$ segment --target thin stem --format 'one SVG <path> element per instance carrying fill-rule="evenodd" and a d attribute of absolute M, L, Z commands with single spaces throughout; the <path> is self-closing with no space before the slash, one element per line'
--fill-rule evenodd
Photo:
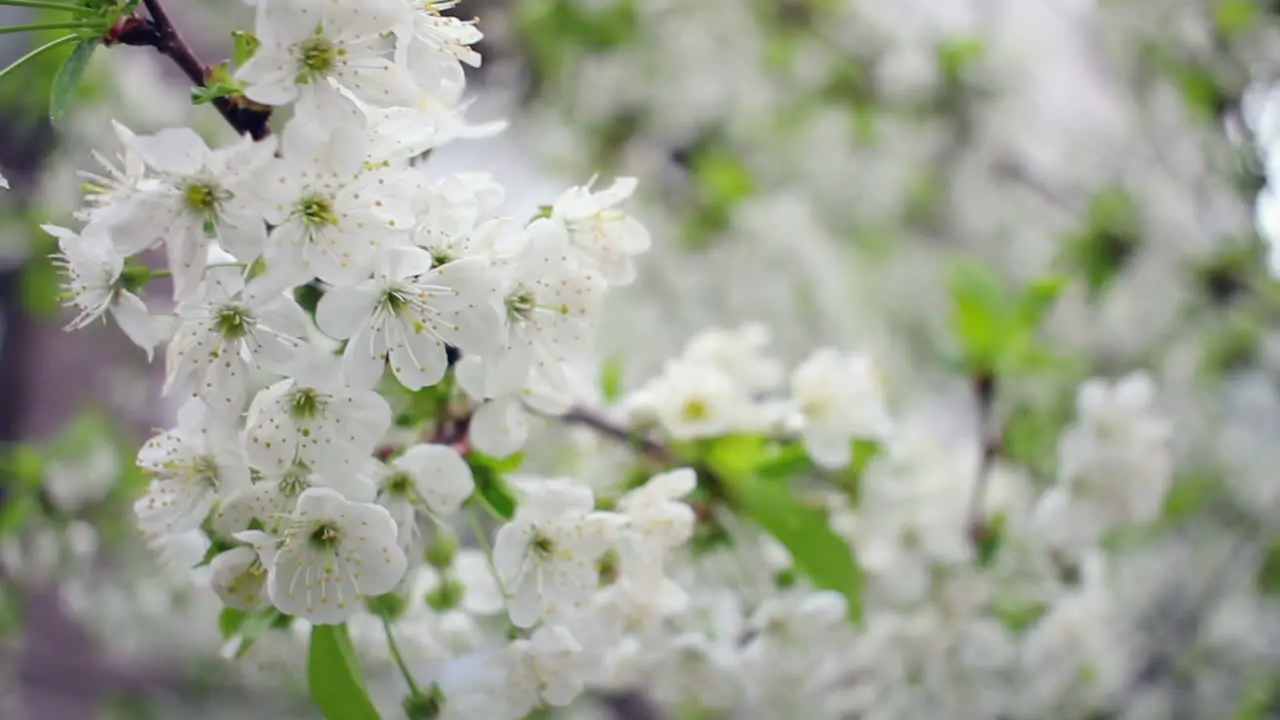
<path fill-rule="evenodd" d="M 978 543 L 987 532 L 985 516 L 985 498 L 990 476 L 1001 449 L 1002 441 L 1000 430 L 995 421 L 995 410 L 996 380 L 993 374 L 985 373 L 974 376 L 971 381 L 977 407 L 977 419 L 978 431 L 981 443 L 979 465 L 969 501 L 967 514 L 968 526 L 971 538 Z"/>
<path fill-rule="evenodd" d="M 0 0 L 0 5 L 19 7 L 46 9 L 58 11 L 77 11 L 83 9 L 77 6 L 63 3 L 41 0 Z"/>
<path fill-rule="evenodd" d="M 646 456 L 665 464 L 675 463 L 676 459 L 670 449 L 658 441 L 638 434 L 628 428 L 617 425 L 594 411 L 578 405 L 562 416 L 560 420 L 566 423 L 586 426 L 606 436 L 633 446 Z"/>
<path fill-rule="evenodd" d="M 411 693 L 415 696 L 420 695 L 420 691 L 404 659 L 394 638 L 390 622 L 385 616 L 381 618 L 387 640 L 388 647 L 400 671 L 407 683 Z"/>
<path fill-rule="evenodd" d="M 168 268 L 156 268 L 148 270 L 151 278 L 155 278 L 168 277 L 172 275 L 172 270 Z"/>
<path fill-rule="evenodd" d="M 476 504 L 471 502 L 468 512 L 470 522 L 477 542 L 484 553 L 492 576 L 504 598 L 511 598 L 497 570 L 493 555 L 493 551 L 476 508 Z"/>
<path fill-rule="evenodd" d="M 68 35 L 49 42 L 31 51 L 0 71 L 0 79 L 2 79 L 8 74 L 26 62 L 34 58 L 47 51 L 68 43 L 75 42 L 80 39 L 74 35 Z"/>
<path fill-rule="evenodd" d="M 149 20 L 136 15 L 129 16 L 112 31 L 109 41 L 131 46 L 152 47 L 161 54 L 171 59 L 195 86 L 206 87 L 209 67 L 198 59 L 191 48 L 183 39 L 170 19 L 160 0 L 143 0 L 143 4 L 150 16 Z M 231 127 L 241 134 L 247 134 L 257 141 L 270 135 L 268 124 L 270 110 L 245 104 L 242 98 L 219 97 L 213 100 L 213 104 Z"/>
<path fill-rule="evenodd" d="M 474 495 L 474 500 L 495 520 L 501 522 L 505 520 L 502 516 L 483 495 L 478 493 Z"/>
<path fill-rule="evenodd" d="M 61 22 L 37 23 L 22 25 L 0 27 L 0 35 L 46 30 L 65 29 L 101 29 L 101 23 L 78 21 L 65 21 Z"/>
<path fill-rule="evenodd" d="M 181 37 L 159 0 L 142 0 L 152 19 L 153 25 L 160 41 L 157 48 L 170 57 L 188 77 L 194 83 L 201 86 L 205 85 L 207 69 Z"/>

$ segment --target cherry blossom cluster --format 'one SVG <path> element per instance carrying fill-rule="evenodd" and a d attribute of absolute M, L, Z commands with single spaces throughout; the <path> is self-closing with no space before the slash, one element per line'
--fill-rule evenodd
<path fill-rule="evenodd" d="M 133 509 L 147 542 L 160 551 L 191 533 L 209 537 L 208 581 L 227 607 L 249 612 L 266 607 L 313 625 L 342 623 L 368 610 L 366 602 L 413 587 L 424 570 L 442 573 L 452 568 L 453 518 L 477 490 L 464 451 L 507 456 L 522 446 L 521 416 L 526 406 L 554 415 L 570 409 L 570 371 L 589 357 L 593 325 L 606 289 L 634 279 L 633 257 L 650 246 L 646 229 L 617 207 L 635 190 L 635 180 L 624 177 L 605 189 L 571 188 L 530 222 L 494 215 L 504 189 L 486 174 L 470 173 L 431 180 L 419 165 L 432 150 L 455 138 L 481 136 L 497 129 L 464 121 L 464 65 L 478 65 L 476 24 L 440 14 L 451 2 L 263 0 L 254 6 L 257 48 L 233 75 L 251 106 L 292 113 L 276 134 L 212 148 L 189 127 L 139 135 L 116 123 L 117 150 L 88 181 L 80 230 L 45 225 L 58 242 L 72 329 L 108 316 L 150 357 L 162 348 L 166 395 L 183 400 L 175 426 L 148 440 L 136 458 L 152 481 Z M 589 489 L 558 479 L 530 479 L 516 485 L 517 512 L 499 528 L 486 561 L 517 637 L 506 649 L 509 679 L 501 693 L 484 693 L 484 717 L 520 717 L 537 704 L 567 704 L 583 689 L 580 677 L 548 667 L 585 653 L 582 610 L 595 595 L 603 556 L 613 556 L 614 592 L 635 604 L 664 591 L 663 556 L 692 533 L 693 511 L 677 500 L 694 486 L 692 470 L 657 475 L 601 511 Z M 393 429 L 391 397 L 439 387 L 448 407 L 425 426 Z M 164 275 L 172 279 L 172 308 L 146 293 Z M 162 246 L 167 267 L 155 270 L 142 259 Z M 446 420 L 466 427 L 463 437 L 446 437 Z M 304 310 L 301 289 L 315 290 L 321 297 Z M 438 549 L 428 569 L 426 548 Z"/>
<path fill-rule="evenodd" d="M 966 369 L 962 403 L 945 396 L 958 374 L 899 346 L 885 364 L 835 345 L 870 307 L 870 328 L 940 318 L 935 245 L 861 265 L 858 284 L 825 233 L 897 223 L 932 239 L 935 227 L 915 216 L 904 166 L 931 165 L 950 116 L 881 113 L 887 150 L 851 140 L 846 105 L 868 88 L 838 84 L 843 37 L 793 45 L 784 62 L 805 77 L 754 84 L 733 56 L 764 64 L 764 38 L 741 3 L 657 4 L 637 10 L 639 21 L 662 27 L 692 14 L 727 42 L 660 45 L 658 69 L 677 74 L 633 148 L 688 147 L 718 122 L 726 139 L 699 161 L 722 181 L 729 153 L 753 149 L 742 169 L 759 185 L 712 233 L 773 254 L 649 252 L 650 232 L 619 207 L 637 191 L 633 177 L 569 189 L 532 219 L 501 217 L 505 188 L 486 174 L 428 175 L 431 152 L 454 139 L 489 137 L 502 126 L 468 122 L 464 66 L 479 66 L 477 25 L 445 14 L 456 2 L 256 0 L 253 53 L 225 77 L 241 109 L 273 122 L 217 148 L 188 127 L 141 135 L 116 122 L 117 148 L 88 179 L 78 230 L 52 225 L 75 329 L 107 316 L 151 358 L 161 349 L 165 394 L 181 402 L 175 426 L 152 437 L 136 456 L 150 483 L 134 508 L 141 535 L 182 582 L 199 582 L 233 626 L 224 654 L 301 674 L 308 632 L 341 623 L 370 674 L 370 691 L 385 717 L 517 718 L 544 707 L 575 708 L 590 694 L 641 691 L 667 709 L 732 717 L 1170 717 L 1181 696 L 1153 680 L 1152 659 L 1172 655 L 1146 623 L 1206 561 L 1194 537 L 1160 534 L 1185 474 L 1175 461 L 1173 421 L 1197 417 L 1176 395 L 1190 383 L 1178 362 L 1118 377 L 1053 378 L 1076 401 L 1052 448 L 1014 458 L 1015 421 L 1000 435 L 1006 377 Z M 664 329 L 687 322 L 657 307 L 737 287 L 753 308 L 778 309 L 799 289 L 823 305 L 822 344 L 784 342 L 800 359 L 790 367 L 769 350 L 775 335 L 816 334 L 793 318 L 700 330 L 644 381 L 596 408 L 585 406 L 578 375 L 598 365 L 592 342 L 603 329 L 626 341 L 626 362 L 666 348 L 602 314 L 606 291 L 625 299 L 624 319 L 646 312 L 633 293 L 648 283 Z M 1078 302 L 1055 319 L 1066 341 L 1119 356 L 1110 366 L 1138 367 L 1130 352 L 1177 314 L 1135 327 L 1129 300 L 1153 282 L 1138 270 L 1118 278 L 1096 324 Z M 1185 644 L 1204 657 L 1265 659 L 1267 614 L 1249 584 L 1213 576 L 1207 585 L 1226 588 L 1216 621 Z M 973 73 L 933 63 L 944 28 L 917 28 L 873 69 L 893 105 L 950 90 Z M 989 180 L 955 184 L 957 237 L 1009 256 L 1003 228 L 1029 229 L 1031 247 L 1060 229 L 1032 202 L 989 214 Z M 637 43 L 583 69 L 586 103 L 604 114 L 639 101 L 631 75 L 656 48 Z M 981 136 L 947 168 L 963 180 L 969 158 L 994 175 L 1025 154 L 1019 143 Z M 823 102 L 784 139 L 757 118 L 813 95 Z M 878 42 L 906 27 L 889 9 L 871 23 Z M 1236 447 L 1254 448 L 1257 428 L 1226 423 Z M 841 29 L 862 27 L 835 4 L 829 16 Z M 171 303 L 154 293 L 170 277 Z"/>
<path fill-rule="evenodd" d="M 1248 693 L 1247 675 L 1272 688 L 1276 655 L 1260 648 L 1275 626 L 1273 530 L 1278 509 L 1267 448 L 1279 417 L 1272 280 L 1262 275 L 1252 216 L 1260 162 L 1237 157 L 1242 136 L 1274 147 L 1274 93 L 1237 94 L 1250 74 L 1268 87 L 1277 17 L 1260 4 L 1165 4 L 797 2 L 764 9 L 734 2 L 646 3 L 547 0 L 577 25 L 517 10 L 529 43 L 572 46 L 533 56 L 545 72 L 529 113 L 565 130 L 549 153 L 594 168 L 604 156 L 627 172 L 666 181 L 644 186 L 655 236 L 693 241 L 658 243 L 632 293 L 664 308 L 616 310 L 669 342 L 630 349 L 627 332 L 614 334 L 610 351 L 664 368 L 621 414 L 668 433 L 676 444 L 726 431 L 719 415 L 680 412 L 688 388 L 701 383 L 716 407 L 743 414 L 738 433 L 775 425 L 767 392 L 734 392 L 713 372 L 663 360 L 668 349 L 710 318 L 766 321 L 790 359 L 816 343 L 874 347 L 894 381 L 896 408 L 913 408 L 862 479 L 847 524 L 861 567 L 891 587 L 874 593 L 917 602 L 871 621 L 886 638 L 867 653 L 886 663 L 864 677 L 885 717 L 955 717 L 960 701 L 999 703 L 1023 694 L 1022 711 L 973 709 L 972 717 L 1087 716 L 1074 702 L 1127 717 L 1165 717 L 1191 706 L 1206 717 L 1234 711 Z M 946 275 L 955 250 L 977 258 L 1011 284 L 1049 271 L 1071 279 L 1042 328 L 1042 347 L 1071 356 L 1028 373 L 1000 372 L 984 412 L 972 408 L 981 377 L 957 378 Z M 980 680 L 955 641 L 958 599 L 994 607 L 1004 629 L 962 629 L 980 657 L 1001 657 L 992 638 L 1013 636 L 1038 676 L 1022 675 L 993 660 Z M 936 583 L 938 557 L 951 569 L 990 551 L 993 533 L 1039 547 L 1012 570 L 1004 549 L 986 572 Z M 931 663 L 927 671 L 887 659 L 905 647 Z M 1259 203 L 1263 234 L 1274 232 L 1274 203 Z M 678 34 L 686 26 L 705 27 L 715 40 Z M 1088 650 L 1087 670 L 1063 660 Z M 1087 101 L 1059 104 L 1063 87 Z M 732 285 L 706 282 L 712 273 L 734 276 Z M 1193 550 L 1230 542 L 1233 552 Z M 593 128 L 595 142 L 581 142 L 582 125 Z M 764 551 L 754 561 L 779 570 Z"/>

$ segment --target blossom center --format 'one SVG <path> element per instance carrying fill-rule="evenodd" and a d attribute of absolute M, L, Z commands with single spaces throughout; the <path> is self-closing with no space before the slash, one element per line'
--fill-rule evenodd
<path fill-rule="evenodd" d="M 228 340 L 237 340 L 246 336 L 252 323 L 252 317 L 246 309 L 241 307 L 228 305 L 221 308 L 217 311 L 215 319 L 215 329 L 220 336 Z"/>
<path fill-rule="evenodd" d="M 618 552 L 613 549 L 609 549 L 597 561 L 598 582 L 600 587 L 605 587 L 614 584 L 620 576 L 620 557 Z"/>
<path fill-rule="evenodd" d="M 453 261 L 455 258 L 448 252 L 437 248 L 433 248 L 429 250 L 432 257 L 432 265 L 433 269 L 441 266 Z"/>
<path fill-rule="evenodd" d="M 308 538 L 310 545 L 317 550 L 331 550 L 341 541 L 341 534 L 338 528 L 332 524 L 327 522 L 318 523 L 312 528 Z"/>
<path fill-rule="evenodd" d="M 681 410 L 681 416 L 687 422 L 697 422 L 705 420 L 710 416 L 710 409 L 707 402 L 699 398 L 691 398 L 685 402 Z"/>
<path fill-rule="evenodd" d="M 550 537 L 543 533 L 536 533 L 531 542 L 531 547 L 535 555 L 540 558 L 549 558 L 555 551 L 555 543 Z"/>
<path fill-rule="evenodd" d="M 336 66 L 338 58 L 345 55 L 345 50 L 337 47 L 324 35 L 316 34 L 302 42 L 299 47 L 299 62 L 302 69 L 299 79 L 302 83 L 311 78 L 324 75 L 332 70 Z"/>
<path fill-rule="evenodd" d="M 310 486 L 306 466 L 296 465 L 282 476 L 279 483 L 279 490 L 287 497 L 292 498 L 297 496 Z"/>
<path fill-rule="evenodd" d="M 325 403 L 325 398 L 313 388 L 300 388 L 294 392 L 290 402 L 290 413 L 295 420 L 304 420 L 314 418 L 323 410 Z"/>
<path fill-rule="evenodd" d="M 386 291 L 383 296 L 381 302 L 382 307 L 389 315 L 398 315 L 408 306 L 408 299 L 405 295 L 404 291 L 398 288 L 394 288 Z"/>
<path fill-rule="evenodd" d="M 506 298 L 506 307 L 508 315 L 512 320 L 528 319 L 532 314 L 535 308 L 535 301 L 532 293 L 525 290 L 517 290 Z"/>
<path fill-rule="evenodd" d="M 396 472 L 386 479 L 383 486 L 384 491 L 393 496 L 403 498 L 411 495 L 413 487 L 411 478 L 406 472 Z"/>
<path fill-rule="evenodd" d="M 219 487 L 219 474 L 217 462 L 213 456 L 203 455 L 196 458 L 192 464 L 190 480 L 194 482 L 215 490 Z"/>
<path fill-rule="evenodd" d="M 824 397 L 813 397 L 805 400 L 802 404 L 801 410 L 804 415 L 811 418 L 819 418 L 825 416 L 831 408 L 831 403 L 829 399 Z"/>
<path fill-rule="evenodd" d="M 308 228 L 314 228 L 338 225 L 338 218 L 329 199 L 319 195 L 310 195 L 300 200 L 295 207 L 295 213 Z"/>
<path fill-rule="evenodd" d="M 194 214 L 202 216 L 209 216 L 215 214 L 223 200 L 221 189 L 211 183 L 198 181 L 187 184 L 183 190 L 183 199 L 188 209 Z"/>

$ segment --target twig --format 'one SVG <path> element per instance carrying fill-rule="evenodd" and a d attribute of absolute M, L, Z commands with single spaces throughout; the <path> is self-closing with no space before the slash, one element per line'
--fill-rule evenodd
<path fill-rule="evenodd" d="M 640 435 L 626 428 L 615 424 L 592 409 L 580 406 L 576 406 L 559 418 L 563 423 L 580 425 L 590 428 L 603 435 L 634 446 L 645 455 L 664 464 L 673 464 L 677 459 L 668 447 L 651 438 Z"/>
<path fill-rule="evenodd" d="M 211 69 L 198 59 L 191 48 L 183 39 L 171 21 L 159 0 L 142 0 L 151 19 L 133 15 L 125 17 L 111 29 L 104 41 L 106 45 L 118 44 L 141 47 L 151 47 L 174 62 L 194 85 L 206 87 Z M 247 105 L 241 100 L 225 97 L 213 99 L 213 104 L 231 126 L 240 134 L 248 134 L 255 140 L 261 140 L 270 134 L 268 123 L 271 110 Z"/>
<path fill-rule="evenodd" d="M 985 498 L 990 476 L 1003 444 L 1000 429 L 994 418 L 994 406 L 996 391 L 996 379 L 993 373 L 985 372 L 972 376 L 971 385 L 977 406 L 978 430 L 981 439 L 980 458 L 967 512 L 967 524 L 971 539 L 975 544 L 980 543 L 988 531 L 985 515 Z"/>

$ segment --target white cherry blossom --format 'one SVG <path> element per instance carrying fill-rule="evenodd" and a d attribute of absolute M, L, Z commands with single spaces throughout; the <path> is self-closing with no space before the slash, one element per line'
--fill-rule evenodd
<path fill-rule="evenodd" d="M 498 530 L 494 545 L 494 563 L 501 585 L 509 595 L 508 608 L 512 623 L 519 627 L 533 627 L 539 620 L 553 624 L 582 612 L 598 581 L 597 561 L 610 546 L 616 522 L 607 513 L 595 513 L 592 493 L 588 488 L 562 480 L 548 480 L 522 486 L 520 502 L 515 516 Z"/>
<path fill-rule="evenodd" d="M 125 259 L 115 248 L 105 228 L 100 225 L 88 225 L 78 234 L 68 229 L 52 225 L 43 225 L 42 229 L 57 239 L 60 252 L 52 259 L 64 276 L 64 301 L 78 311 L 68 326 L 68 330 L 81 329 L 109 312 L 127 337 L 146 352 L 149 361 L 152 357 L 156 346 L 166 340 L 172 328 L 172 318 L 150 314 L 145 303 L 130 287 L 130 278 L 126 274 Z"/>
<path fill-rule="evenodd" d="M 893 428 L 884 397 L 878 370 L 869 356 L 843 354 L 832 348 L 823 348 L 816 351 L 794 371 L 791 381 L 792 402 L 795 407 L 792 423 L 800 433 L 805 449 L 817 466 L 833 470 L 847 466 L 852 460 L 852 440 L 857 439 L 884 440 Z"/>
<path fill-rule="evenodd" d="M 265 388 L 256 395 L 247 412 L 245 432 L 249 459 L 256 467 L 282 469 L 291 467 L 300 462 L 325 474 L 357 471 L 387 433 L 392 421 L 391 410 L 386 400 L 376 392 L 351 386 L 328 358 L 316 358 L 311 362 L 299 366 L 292 377 L 281 380 Z"/>
<path fill-rule="evenodd" d="M 407 566 L 405 555 L 396 542 L 397 526 L 385 509 L 377 505 L 347 501 L 338 491 L 327 488 L 312 488 L 302 493 L 294 511 L 282 529 L 279 547 L 269 568 L 268 588 L 273 605 L 281 611 L 317 624 L 341 623 L 362 608 L 363 597 L 380 595 L 393 589 L 403 579 Z"/>
<path fill-rule="evenodd" d="M 177 426 L 150 439 L 138 453 L 137 464 L 152 477 L 147 491 L 134 505 L 140 528 L 145 536 L 170 535 L 198 529 L 218 500 L 229 498 L 250 485 L 249 468 L 239 438 L 229 428 L 210 417 L 202 401 L 191 399 L 179 411 Z"/>
<path fill-rule="evenodd" d="M 398 381 L 411 390 L 439 383 L 448 368 L 446 345 L 451 344 L 465 352 L 487 353 L 500 342 L 500 320 L 494 303 L 495 287 L 488 261 L 481 257 L 462 258 L 436 267 L 430 252 L 415 247 L 394 248 L 382 256 L 376 276 L 351 286 L 332 288 L 321 300 L 316 312 L 317 325 L 325 332 L 336 339 L 349 339 L 343 357 L 345 371 L 357 387 L 373 387 L 388 363 Z"/>
<path fill-rule="evenodd" d="M 80 170 L 78 174 L 85 182 L 85 206 L 74 214 L 75 218 L 87 223 L 100 222 L 109 222 L 112 217 L 120 213 L 146 176 L 146 166 L 139 148 L 136 134 L 114 119 L 111 124 L 113 132 L 122 147 L 115 153 L 114 161 L 96 150 L 92 151 L 92 156 L 104 174 Z"/>
<path fill-rule="evenodd" d="M 152 172 L 108 218 L 117 247 L 126 254 L 136 254 L 163 239 L 174 279 L 175 298 L 186 299 L 198 287 L 206 265 L 210 240 L 216 237 L 225 248 L 237 248 L 251 260 L 267 234 L 253 186 L 257 184 L 256 174 L 262 170 L 276 149 L 273 141 L 256 142 L 247 137 L 225 149 L 211 150 L 200 136 L 188 128 L 174 128 L 134 139 L 137 152 Z"/>
<path fill-rule="evenodd" d="M 245 95 L 253 101 L 269 105 L 283 105 L 298 101 L 298 112 L 309 117 L 324 118 L 339 96 L 333 82 L 367 102 L 383 106 L 412 102 L 420 91 L 408 70 L 390 57 L 391 43 L 384 36 L 403 26 L 409 19 L 408 8 L 397 2 L 322 3 L 311 0 L 290 0 L 286 2 L 267 2 L 259 6 L 255 32 L 261 44 L 248 62 L 237 71 L 236 77 L 246 85 Z"/>
<path fill-rule="evenodd" d="M 697 483 L 696 473 L 689 467 L 653 476 L 643 485 L 629 492 L 617 501 L 617 510 L 627 521 L 620 545 L 623 576 L 619 583 L 631 598 L 640 599 L 639 605 L 654 605 L 669 611 L 683 607 L 684 591 L 663 573 L 666 557 L 672 550 L 689 541 L 693 534 L 696 519 L 692 507 L 678 500 L 694 490 Z"/>
<path fill-rule="evenodd" d="M 179 323 L 166 352 L 165 393 L 188 392 L 204 400 L 214 412 L 229 412 L 236 416 L 243 410 L 248 392 L 250 371 L 282 371 L 304 345 L 307 323 L 306 316 L 294 300 L 281 292 L 282 288 L 272 276 L 260 276 L 246 283 L 237 267 L 220 267 L 209 270 L 199 293 L 177 307 Z"/>
<path fill-rule="evenodd" d="M 370 136 L 364 129 L 346 125 L 330 130 L 303 122 L 291 122 L 281 139 L 282 157 L 262 172 L 272 180 L 262 182 L 264 218 L 273 226 L 262 253 L 273 273 L 283 280 L 301 284 L 315 277 L 341 286 L 363 280 L 373 268 L 379 249 L 405 243 L 412 218 L 401 195 L 394 191 L 398 172 L 384 164 L 369 165 Z M 230 248 L 234 254 L 243 255 L 245 251 Z"/>
<path fill-rule="evenodd" d="M 268 567 L 263 558 L 263 552 L 250 545 L 242 545 L 218 554 L 210 563 L 211 573 L 210 585 L 219 598 L 229 607 L 248 612 L 260 609 L 270 604 L 267 588 Z M 246 532 L 245 535 L 260 536 L 263 542 L 269 542 L 270 536 L 260 532 Z"/>
<path fill-rule="evenodd" d="M 381 471 L 378 503 L 387 509 L 399 525 L 401 544 L 407 548 L 417 527 L 416 516 L 421 513 L 441 523 L 457 511 L 474 490 L 475 485 L 470 468 L 464 458 L 450 446 L 436 444 L 417 444 L 391 460 Z"/>
<path fill-rule="evenodd" d="M 592 658 L 579 641 L 564 626 L 541 626 L 527 639 L 516 640 L 509 646 L 506 661 L 508 676 L 504 695 L 508 717 L 523 717 L 530 711 L 542 705 L 566 706 L 583 692 L 586 677 Z"/>
<path fill-rule="evenodd" d="M 563 225 L 573 247 L 585 257 L 611 285 L 626 285 L 632 283 L 635 277 L 634 257 L 649 250 L 651 241 L 648 231 L 633 217 L 615 207 L 631 196 L 637 185 L 636 178 L 624 177 L 616 179 L 611 186 L 598 192 L 591 190 L 594 180 L 586 185 L 572 188 L 560 196 L 553 205 L 550 218 Z"/>
<path fill-rule="evenodd" d="M 380 465 L 372 457 L 365 460 L 365 472 L 356 472 L 347 467 L 335 468 L 321 475 L 300 459 L 288 466 L 271 466 L 255 470 L 253 483 L 224 499 L 213 517 L 213 530 L 226 537 L 250 529 L 255 521 L 262 527 L 272 532 L 277 531 L 281 522 L 293 509 L 300 494 L 312 487 L 325 487 L 336 490 L 352 502 L 373 502 L 377 493 L 376 487 L 370 478 L 377 470 L 368 467 Z"/>
<path fill-rule="evenodd" d="M 516 392 L 525 387 L 531 370 L 537 370 L 541 379 L 555 389 L 567 392 L 572 385 L 565 372 L 566 365 L 580 361 L 589 354 L 591 333 L 607 287 L 601 275 L 576 263 L 571 250 L 551 220 L 539 219 L 527 228 L 520 243 L 499 261 L 497 268 L 502 281 L 501 294 L 506 320 L 504 346 L 484 358 L 487 372 L 486 396 L 498 397 Z"/>

